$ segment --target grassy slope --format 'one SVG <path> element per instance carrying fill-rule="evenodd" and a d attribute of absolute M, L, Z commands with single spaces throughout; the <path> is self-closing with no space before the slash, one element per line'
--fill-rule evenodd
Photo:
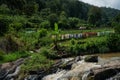
<path fill-rule="evenodd" d="M 103 37 L 93 37 L 81 39 L 76 39 L 76 42 L 80 41 L 89 42 L 104 41 L 105 41 L 107 37 L 105 36 L 101 36 Z M 67 40 L 59 43 L 61 43 L 61 45 L 68 46 L 69 46 L 70 42 L 70 40 Z"/>

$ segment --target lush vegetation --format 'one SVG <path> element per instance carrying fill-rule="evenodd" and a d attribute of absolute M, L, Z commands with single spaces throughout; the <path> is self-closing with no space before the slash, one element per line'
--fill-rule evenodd
<path fill-rule="evenodd" d="M 53 61 L 48 59 L 44 56 L 43 57 L 40 53 L 36 53 L 36 55 L 31 55 L 30 59 L 29 59 L 22 65 L 22 69 L 24 72 L 28 72 L 32 70 L 35 71 L 36 69 L 36 71 L 40 69 L 42 70 L 46 70 L 50 68 L 53 64 L 54 62 Z"/>
<path fill-rule="evenodd" d="M 108 27 L 112 27 L 111 20 L 115 16 L 119 14 L 119 10 L 117 10 L 109 8 L 101 8 L 94 6 L 89 5 L 84 3 L 77 0 L 65 0 L 67 1 L 61 0 L 51 0 L 53 1 L 45 0 L 47 1 L 41 0 L 30 0 L 32 1 L 25 0 L 21 0 L 15 1 L 17 0 L 11 1 L 12 0 L 7 1 L 5 0 L 1 0 L 0 3 L 0 24 L 1 28 L 0 35 L 2 35 L 7 32 L 12 30 L 19 31 L 22 29 L 29 28 L 40 28 L 53 29 L 54 27 L 54 23 L 57 22 L 59 26 L 60 29 L 77 29 L 81 26 L 92 27 L 90 28 L 97 27 L 104 27 L 104 26 Z"/>
<path fill-rule="evenodd" d="M 29 56 L 30 54 L 28 52 L 24 51 L 19 51 L 12 53 L 14 52 L 7 54 L 5 54 L 5 53 L 1 51 L 0 54 L 0 63 L 1 63 L 5 62 L 3 63 L 7 62 L 11 62 L 16 60 L 20 58 L 25 58 Z"/>
<path fill-rule="evenodd" d="M 45 70 L 50 68 L 54 62 L 53 60 L 65 57 L 81 55 L 90 54 L 100 53 L 115 52 L 119 52 L 120 50 L 120 45 L 119 47 L 120 41 L 120 10 L 113 9 L 111 8 L 99 7 L 87 4 L 82 2 L 78 0 L 0 0 L 0 63 L 2 63 L 14 61 L 20 58 L 27 58 L 26 62 L 22 65 L 22 70 L 21 68 L 22 73 L 27 73 L 31 70 L 36 70 L 43 69 Z M 58 41 L 59 34 L 71 34 L 87 32 L 101 32 L 104 31 L 114 31 L 116 32 L 109 35 L 100 37 L 93 37 L 78 39 L 73 39 Z M 86 27 L 86 30 L 79 30 L 80 27 Z M 52 35 L 56 36 L 53 40 Z"/>

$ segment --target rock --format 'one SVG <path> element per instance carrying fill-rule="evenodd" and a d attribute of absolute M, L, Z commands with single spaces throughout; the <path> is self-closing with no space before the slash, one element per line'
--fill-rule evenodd
<path fill-rule="evenodd" d="M 23 80 L 39 80 L 37 79 L 38 75 L 29 75 L 28 77 Z"/>
<path fill-rule="evenodd" d="M 118 73 L 118 74 L 108 79 L 105 80 L 120 80 L 120 73 Z"/>
<path fill-rule="evenodd" d="M 0 80 L 3 80 L 7 75 L 8 73 L 9 72 L 4 69 L 3 69 L 1 70 L 0 71 Z"/>
<path fill-rule="evenodd" d="M 71 79 L 74 77 L 80 78 L 78 79 L 80 80 L 82 77 L 84 72 L 88 71 L 92 68 L 96 68 L 97 66 L 97 68 L 102 66 L 95 64 L 97 63 L 89 63 L 83 61 L 83 60 L 81 61 L 80 61 L 76 63 L 75 62 L 72 66 L 72 69 L 70 70 L 65 74 L 64 74 L 60 80 L 63 80 L 64 78 Z"/>
<path fill-rule="evenodd" d="M 3 80 L 8 74 L 10 70 L 13 65 L 13 63 L 5 63 L 1 65 L 0 70 L 0 80 Z"/>
<path fill-rule="evenodd" d="M 84 62 L 98 62 L 98 56 L 86 56 L 84 60 L 86 61 Z"/>
<path fill-rule="evenodd" d="M 29 75 L 30 74 L 31 75 L 27 77 L 26 80 L 31 80 L 33 79 L 29 79 L 32 75 L 35 76 L 33 75 L 37 75 L 36 78 L 37 80 L 41 80 L 43 77 L 43 80 L 57 80 L 55 79 L 59 78 L 65 74 L 65 71 L 66 73 L 68 69 L 69 71 L 72 67 L 72 63 L 73 64 L 79 61 L 80 60 L 82 59 L 79 57 L 75 57 L 77 58 L 64 58 L 60 60 L 57 60 L 55 64 L 49 69 L 45 71 L 45 70 L 34 71 L 30 71 Z M 50 74 L 52 75 L 49 75 Z"/>
<path fill-rule="evenodd" d="M 114 78 L 113 76 L 117 75 L 118 74 L 120 73 L 120 63 L 119 62 L 120 62 L 120 58 L 119 59 L 115 58 L 115 59 L 112 58 L 112 59 L 109 59 L 109 61 L 107 60 L 107 62 L 104 65 L 103 64 L 101 68 L 94 68 L 92 70 L 93 75 L 90 76 L 94 76 L 94 80 L 106 80 L 106 79 L 110 79 L 112 77 Z M 117 78 L 120 78 L 117 76 Z M 111 80 L 114 80 L 114 79 L 111 79 Z M 119 80 L 119 79 L 117 79 L 117 80 Z M 116 78 L 116 77 L 115 77 Z M 116 79 L 115 79 L 116 80 Z"/>
<path fill-rule="evenodd" d="M 60 68 L 68 70 L 70 70 L 72 65 L 75 61 L 75 59 L 73 58 L 68 58 L 66 59 L 62 59 L 62 64 L 58 67 Z"/>
<path fill-rule="evenodd" d="M 20 70 L 20 66 L 19 66 L 15 69 L 14 73 L 8 74 L 6 77 L 6 79 L 9 79 L 17 77 L 18 73 L 19 75 Z"/>
<path fill-rule="evenodd" d="M 63 71 L 57 72 L 51 75 L 49 75 L 43 78 L 43 80 L 81 80 L 82 78 L 83 72 L 90 70 L 92 68 L 96 68 L 97 66 L 97 68 L 102 66 L 95 64 L 97 63 L 90 63 L 84 62 L 84 60 L 76 62 L 75 61 L 72 65 L 72 68 L 71 69 L 64 72 Z"/>
<path fill-rule="evenodd" d="M 84 59 L 87 57 L 83 58 L 85 57 L 80 58 L 82 57 L 71 58 L 67 58 L 59 60 L 57 60 L 55 65 L 48 70 L 44 71 L 44 70 L 35 71 L 38 72 L 31 75 L 31 74 L 24 80 L 107 80 L 105 79 L 111 80 L 109 79 L 113 80 L 115 79 L 120 80 L 119 78 L 120 74 L 119 75 L 120 71 L 120 58 L 116 58 L 107 60 L 103 59 L 105 60 L 100 59 L 101 61 L 105 61 L 101 63 L 103 64 L 98 63 L 98 59 L 99 60 L 97 56 L 90 56 L 90 58 L 87 58 L 88 62 L 87 63 Z"/>
<path fill-rule="evenodd" d="M 105 80 L 111 77 L 111 76 L 115 76 L 119 71 L 116 69 L 107 69 L 105 70 L 100 72 L 96 74 L 95 73 L 94 80 Z M 117 71 L 118 71 L 118 72 L 117 73 Z"/>
<path fill-rule="evenodd" d="M 75 58 L 67 58 L 59 60 L 54 66 L 56 66 L 61 69 L 70 70 L 72 68 L 72 64 L 73 64 L 79 61 L 80 60 L 81 60 L 80 56 L 79 56 Z"/>
<path fill-rule="evenodd" d="M 67 71 L 63 70 L 64 71 L 61 71 L 57 73 L 49 75 L 43 78 L 42 80 L 57 80 L 64 75 Z"/>
<path fill-rule="evenodd" d="M 2 64 L 0 68 L 0 80 L 7 80 L 5 79 L 10 80 L 12 78 L 17 76 L 20 70 L 20 66 L 24 61 L 26 59 L 20 58 L 22 59 L 19 59 L 16 61 Z"/>

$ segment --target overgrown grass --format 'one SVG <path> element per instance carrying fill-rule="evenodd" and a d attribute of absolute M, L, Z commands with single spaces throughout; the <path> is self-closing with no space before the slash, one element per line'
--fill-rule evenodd
<path fill-rule="evenodd" d="M 106 41 L 107 37 L 108 36 L 104 36 L 100 37 L 92 37 L 80 39 L 75 39 L 75 43 L 82 41 L 80 42 L 87 42 L 85 43 L 90 42 L 94 42 L 99 41 L 97 42 L 102 42 Z M 71 44 L 71 40 L 67 40 L 59 43 L 63 46 L 69 46 Z"/>
<path fill-rule="evenodd" d="M 60 42 L 60 46 L 62 46 L 66 48 L 65 50 L 68 51 L 65 53 L 70 53 L 67 55 L 71 54 L 69 55 L 81 55 L 90 54 L 101 53 L 105 53 L 110 51 L 110 50 L 107 43 L 107 36 L 103 36 L 105 37 L 94 37 L 82 39 L 77 39 L 67 40 L 63 42 Z"/>
<path fill-rule="evenodd" d="M 107 37 L 108 36 L 104 36 L 100 37 L 92 37 L 79 40 L 81 41 L 90 42 L 93 41 L 91 42 L 100 41 L 98 42 L 102 41 L 102 42 L 106 41 Z"/>
<path fill-rule="evenodd" d="M 21 71 L 27 72 L 32 71 L 42 70 L 46 70 L 50 68 L 52 66 L 53 62 L 53 61 L 48 59 L 44 56 L 39 53 L 35 53 L 37 54 L 33 54 L 22 66 Z"/>
<path fill-rule="evenodd" d="M 38 31 L 34 31 L 32 32 L 26 31 L 26 30 L 18 33 L 19 38 L 22 42 L 23 40 L 23 42 L 25 45 L 25 49 L 30 50 L 32 50 L 36 48 L 36 47 L 40 48 L 42 46 L 47 46 L 52 43 L 51 32 L 53 31 L 49 32 L 45 33 L 45 32 L 42 33 L 43 37 L 40 37 L 41 35 L 40 31 L 42 31 L 42 29 L 39 30 L 38 28 Z"/>
<path fill-rule="evenodd" d="M 90 32 L 96 32 L 109 31 L 115 31 L 111 28 L 94 28 L 96 29 L 86 30 L 78 30 L 80 29 L 76 30 L 63 30 L 59 33 L 64 34 L 73 34 L 77 33 Z"/>
<path fill-rule="evenodd" d="M 33 49 L 34 49 L 35 45 L 35 44 L 38 40 L 38 33 L 37 32 L 33 32 L 29 33 L 30 32 L 22 31 L 24 32 L 19 32 L 18 35 L 20 40 L 23 41 L 24 45 L 25 43 L 25 48 L 30 50 Z"/>
<path fill-rule="evenodd" d="M 1 58 L 0 63 L 11 62 L 16 60 L 20 58 L 24 58 L 29 56 L 30 54 L 28 52 L 24 51 L 18 51 L 16 52 L 7 54 L 3 54 L 2 56 L 2 60 Z"/>

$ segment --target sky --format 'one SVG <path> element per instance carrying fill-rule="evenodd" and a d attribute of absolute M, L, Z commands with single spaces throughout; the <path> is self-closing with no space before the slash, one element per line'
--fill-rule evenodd
<path fill-rule="evenodd" d="M 115 8 L 120 10 L 120 0 L 79 0 L 84 2 L 87 3 L 97 6 L 102 7 L 106 7 L 104 6 L 108 7 Z"/>

